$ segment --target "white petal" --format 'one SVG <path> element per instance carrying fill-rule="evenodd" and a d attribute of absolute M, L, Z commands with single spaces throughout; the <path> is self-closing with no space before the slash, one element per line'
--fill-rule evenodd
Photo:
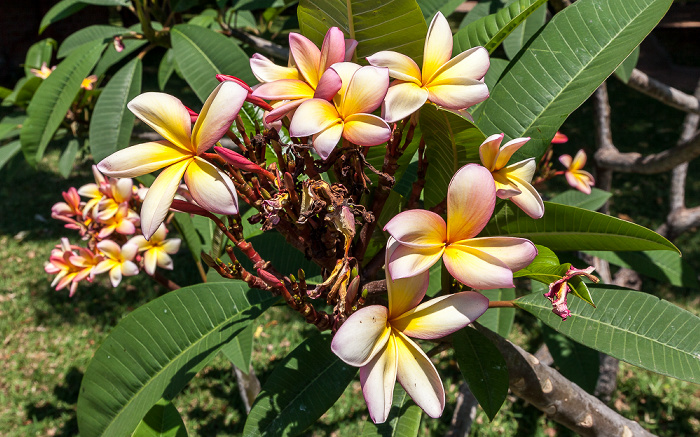
<path fill-rule="evenodd" d="M 387 324 L 388 311 L 386 307 L 378 305 L 373 305 L 361 309 L 351 315 L 336 332 L 331 344 L 332 351 L 342 360 L 348 364 L 358 367 L 366 365 L 384 347 L 389 338 L 390 330 Z"/>
<path fill-rule="evenodd" d="M 178 147 L 167 141 L 157 141 L 132 146 L 118 151 L 109 156 L 101 161 L 97 166 L 99 170 L 108 176 L 122 178 L 129 178 L 141 176 L 150 173 L 159 169 L 176 163 L 192 156 L 192 152 Z"/>
<path fill-rule="evenodd" d="M 191 133 L 191 121 L 190 114 L 180 100 L 173 96 L 164 93 L 148 92 L 138 96 L 128 103 L 127 107 L 138 117 L 166 139 L 177 146 L 185 149 L 192 150 L 190 141 Z"/>
<path fill-rule="evenodd" d="M 223 137 L 228 130 L 238 114 L 249 92 L 233 81 L 225 81 L 218 85 L 210 95 L 206 101 L 193 128 L 192 135 L 192 142 L 197 151 L 198 156 L 210 148 Z"/>
<path fill-rule="evenodd" d="M 141 224 L 142 232 L 145 238 L 149 239 L 156 231 L 165 218 L 178 188 L 184 172 L 193 160 L 189 159 L 170 166 L 162 171 L 150 187 L 142 205 L 141 214 Z"/>
<path fill-rule="evenodd" d="M 396 352 L 396 341 L 394 336 L 390 336 L 383 349 L 368 363 L 360 369 L 360 379 L 365 400 L 371 417 L 374 423 L 381 423 L 385 422 L 390 411 L 393 399 L 393 393 L 396 379 L 398 364 L 398 356 Z"/>
<path fill-rule="evenodd" d="M 397 377 L 398 381 L 417 405 L 433 418 L 440 417 L 445 405 L 445 395 L 441 380 L 433 364 L 421 349 L 411 340 L 399 332 L 395 331 L 396 344 L 398 357 L 398 366 Z"/>
<path fill-rule="evenodd" d="M 201 158 L 197 158 L 188 166 L 184 175 L 185 181 L 190 193 L 199 206 L 211 212 L 227 215 L 237 214 L 238 210 L 238 202 L 236 190 L 229 176 L 223 174 L 214 166 Z"/>
<path fill-rule="evenodd" d="M 429 91 L 411 82 L 401 82 L 392 84 L 388 90 L 383 105 L 383 110 L 382 115 L 385 120 L 390 123 L 396 122 L 405 118 L 412 114 L 421 108 L 429 98 Z"/>

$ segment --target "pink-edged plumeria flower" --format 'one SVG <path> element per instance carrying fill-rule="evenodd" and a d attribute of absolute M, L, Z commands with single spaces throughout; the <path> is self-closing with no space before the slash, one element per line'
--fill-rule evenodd
<path fill-rule="evenodd" d="M 80 216 L 82 215 L 82 209 L 84 205 L 81 201 L 78 190 L 71 186 L 68 191 L 62 193 L 65 202 L 59 202 L 53 205 L 51 209 L 53 218 L 65 221 L 72 222 L 71 217 Z"/>
<path fill-rule="evenodd" d="M 552 139 L 551 143 L 554 144 L 562 144 L 568 142 L 568 138 L 566 135 L 559 131 L 557 131 Z"/>
<path fill-rule="evenodd" d="M 133 235 L 136 231 L 136 226 L 139 221 L 139 217 L 137 213 L 129 207 L 128 203 L 122 203 L 116 210 L 113 216 L 107 219 L 98 219 L 102 227 L 97 236 L 100 239 L 104 239 L 108 237 L 115 231 L 122 235 Z"/>
<path fill-rule="evenodd" d="M 33 75 L 42 79 L 44 79 L 48 78 L 51 73 L 55 70 L 56 66 L 54 66 L 50 68 L 48 67 L 46 62 L 43 62 L 40 68 L 41 69 L 37 69 L 31 68 L 30 71 Z"/>
<path fill-rule="evenodd" d="M 376 423 L 383 423 L 387 419 L 392 403 L 394 385 L 397 380 L 420 408 L 433 418 L 441 417 L 445 404 L 445 394 L 442 382 L 432 362 L 416 343 L 409 338 L 436 339 L 450 334 L 470 324 L 488 309 L 488 299 L 476 292 L 464 292 L 440 297 L 421 304 L 428 286 L 428 271 L 409 279 L 393 279 L 387 274 L 387 284 L 389 303 L 388 307 L 375 305 L 363 308 L 351 315 L 340 328 L 333 339 L 331 347 L 334 353 L 345 362 L 353 366 L 361 367 L 360 374 L 363 393 L 372 420 Z M 400 244 L 390 237 L 387 249 L 387 261 Z"/>
<path fill-rule="evenodd" d="M 68 239 L 62 237 L 61 244 L 56 246 L 56 248 L 52 250 L 49 262 L 44 268 L 47 273 L 56 275 L 51 284 L 58 291 L 64 288 L 70 284 L 70 297 L 75 293 L 79 280 L 85 278 L 76 279 L 81 273 L 81 268 L 73 264 L 70 259 L 76 254 L 72 251 L 75 247 L 70 245 Z"/>
<path fill-rule="evenodd" d="M 447 195 L 447 223 L 437 214 L 424 210 L 410 210 L 400 213 L 388 222 L 384 230 L 401 243 L 388 260 L 387 269 L 394 279 L 411 277 L 426 271 L 442 257 L 444 265 L 451 275 L 459 281 L 475 289 L 513 288 L 513 272 L 526 267 L 535 258 L 537 251 L 533 243 L 526 239 L 511 237 L 487 237 L 475 238 L 491 218 L 495 206 L 496 194 L 495 182 L 488 169 L 475 164 L 468 164 L 457 171 L 450 182 Z"/>
<path fill-rule="evenodd" d="M 565 176 L 569 185 L 574 188 L 586 194 L 591 194 L 591 187 L 595 185 L 595 181 L 592 175 L 588 172 L 581 169 L 586 165 L 587 157 L 585 151 L 582 149 L 577 152 L 573 160 L 569 154 L 560 156 L 559 161 L 568 168 L 565 172 Z"/>
<path fill-rule="evenodd" d="M 93 90 L 98 78 L 97 77 L 96 75 L 91 75 L 87 77 L 81 82 L 81 88 L 87 90 Z"/>
<path fill-rule="evenodd" d="M 99 171 L 96 165 L 92 165 L 92 169 L 93 175 L 95 179 L 95 183 L 89 183 L 78 188 L 78 192 L 80 195 L 89 199 L 86 203 L 83 209 L 83 218 L 87 217 L 94 208 L 106 197 L 104 193 L 109 185 L 107 181 Z"/>
<path fill-rule="evenodd" d="M 111 240 L 104 240 L 96 244 L 97 248 L 100 254 L 104 256 L 104 259 L 92 269 L 91 275 L 94 276 L 109 271 L 110 280 L 113 287 L 117 287 L 121 281 L 123 276 L 133 276 L 139 273 L 139 269 L 133 261 L 138 249 L 137 245 L 127 243 L 120 247 L 117 243 Z"/>
<path fill-rule="evenodd" d="M 391 51 L 381 51 L 367 58 L 371 65 L 389 68 L 391 77 L 397 79 L 388 90 L 383 108 L 383 118 L 389 122 L 395 122 L 412 114 L 428 101 L 450 110 L 462 110 L 485 100 L 489 95 L 488 87 L 482 80 L 490 65 L 488 50 L 482 47 L 475 47 L 463 52 L 452 59 L 453 39 L 449 24 L 443 14 L 438 11 L 431 23 L 425 40 L 422 70 L 409 56 Z"/>
<path fill-rule="evenodd" d="M 134 193 L 133 184 L 133 180 L 130 178 L 110 178 L 108 184 L 103 187 L 103 192 L 107 195 L 103 197 L 98 206 L 99 211 L 95 216 L 100 220 L 107 220 L 113 217 L 121 206 L 127 204 L 131 199 Z"/>
<path fill-rule="evenodd" d="M 265 117 L 265 123 L 271 123 L 280 119 L 309 99 L 316 98 L 327 100 L 331 100 L 341 87 L 341 79 L 335 71 L 330 69 L 331 65 L 347 60 L 351 57 L 357 43 L 353 40 L 346 41 L 341 30 L 336 27 L 332 27 L 327 31 L 320 51 L 308 38 L 294 32 L 289 34 L 290 58 L 289 67 L 278 66 L 264 56 L 255 53 L 250 61 L 251 68 L 256 78 L 263 83 L 255 88 L 253 96 L 275 101 L 273 108 Z"/>
<path fill-rule="evenodd" d="M 138 96 L 128 104 L 129 110 L 163 136 L 165 140 L 140 144 L 118 151 L 100 162 L 97 167 L 104 174 L 111 177 L 128 178 L 140 176 L 165 167 L 148 190 L 141 209 L 141 225 L 144 237 L 150 238 L 162 223 L 183 177 L 191 195 L 200 206 L 214 213 L 230 215 L 238 212 L 238 201 L 235 188 L 230 178 L 200 156 L 222 138 L 236 117 L 248 94 L 246 89 L 231 81 L 225 81 L 216 87 L 205 103 L 193 128 L 190 119 L 190 114 L 180 100 L 167 94 L 150 92 Z"/>
<path fill-rule="evenodd" d="M 510 165 L 506 165 L 514 153 L 527 142 L 530 138 L 517 138 L 500 147 L 504 134 L 497 134 L 489 137 L 483 142 L 479 149 L 480 158 L 482 163 L 491 173 L 495 181 L 497 197 L 510 200 L 531 217 L 537 219 L 544 215 L 544 204 L 540 195 L 531 184 L 536 168 L 535 158 L 530 158 Z"/>
<path fill-rule="evenodd" d="M 330 68 L 337 72 L 342 81 L 342 85 L 332 103 L 326 100 L 315 98 L 306 101 L 299 106 L 295 113 L 290 126 L 290 135 L 297 137 L 313 136 L 313 147 L 322 159 L 326 159 L 334 149 L 342 137 L 355 144 L 366 146 L 374 146 L 387 141 L 392 133 L 386 121 L 370 113 L 378 108 L 385 96 L 389 85 L 388 69 L 368 66 L 363 67 L 350 63 L 344 62 L 335 64 Z"/>
<path fill-rule="evenodd" d="M 567 304 L 567 296 L 570 291 L 570 285 L 567 283 L 574 277 L 583 275 L 595 283 L 599 282 L 599 278 L 591 275 L 595 268 L 592 265 L 585 269 L 578 269 L 572 266 L 571 266 L 565 275 L 560 279 L 554 282 L 549 285 L 549 291 L 543 295 L 552 302 L 553 308 L 553 312 L 564 320 L 566 320 L 571 314 Z"/>
<path fill-rule="evenodd" d="M 164 269 L 173 270 L 173 261 L 169 255 L 177 253 L 181 244 L 181 240 L 176 238 L 170 239 L 166 239 L 167 233 L 167 229 L 162 223 L 157 231 L 151 236 L 150 240 L 146 240 L 142 235 L 136 235 L 127 242 L 136 246 L 139 252 L 144 252 L 143 258 L 144 260 L 144 269 L 149 275 L 153 276 L 155 272 L 156 266 Z"/>

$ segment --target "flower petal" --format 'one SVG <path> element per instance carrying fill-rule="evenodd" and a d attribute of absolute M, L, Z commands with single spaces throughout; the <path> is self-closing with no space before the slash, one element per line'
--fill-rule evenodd
<path fill-rule="evenodd" d="M 541 218 L 544 214 L 544 205 L 541 197 L 535 188 L 529 183 L 514 176 L 510 176 L 510 180 L 517 186 L 521 193 L 509 199 L 529 216 L 535 219 Z"/>
<path fill-rule="evenodd" d="M 352 77 L 343 98 L 339 112 L 344 119 L 353 114 L 362 113 L 370 113 L 380 106 L 386 95 L 389 85 L 389 76 L 388 69 L 369 66 L 365 66 L 357 70 Z"/>
<path fill-rule="evenodd" d="M 104 240 L 97 243 L 96 246 L 99 251 L 106 256 L 112 259 L 119 259 L 121 252 L 121 247 L 115 242 L 111 240 Z"/>
<path fill-rule="evenodd" d="M 324 72 L 332 65 L 339 62 L 343 62 L 345 58 L 345 41 L 343 33 L 338 27 L 331 27 L 328 30 L 324 38 L 321 49 L 319 67 L 319 73 Z"/>
<path fill-rule="evenodd" d="M 353 114 L 345 119 L 343 130 L 343 137 L 355 144 L 363 146 L 374 146 L 387 142 L 391 135 L 391 129 L 387 123 L 380 117 L 370 114 Z"/>
<path fill-rule="evenodd" d="M 429 273 L 426 271 L 414 277 L 402 279 L 394 279 L 388 274 L 386 279 L 387 283 L 387 291 L 389 303 L 389 318 L 400 315 L 415 307 L 421 302 L 425 295 L 429 281 Z M 386 250 L 385 259 L 385 265 L 388 265 L 391 258 L 394 252 L 401 244 L 392 237 L 389 237 Z"/>
<path fill-rule="evenodd" d="M 320 98 L 326 100 L 331 101 L 342 87 L 342 80 L 336 71 L 329 68 L 324 72 L 319 81 L 319 83 L 313 95 L 314 98 Z"/>
<path fill-rule="evenodd" d="M 175 145 L 184 149 L 193 150 L 190 142 L 191 132 L 191 123 L 190 114 L 180 100 L 173 96 L 163 93 L 149 92 L 140 95 L 136 97 L 128 103 L 127 107 L 140 119 L 156 131 L 156 132 Z"/>
<path fill-rule="evenodd" d="M 172 258 L 166 253 L 162 250 L 156 250 L 156 262 L 158 267 L 168 270 L 173 270 L 173 266 L 174 266 Z"/>
<path fill-rule="evenodd" d="M 119 284 L 121 282 L 122 276 L 122 270 L 121 265 L 116 265 L 110 269 L 109 274 L 110 280 L 113 287 L 116 288 Z"/>
<path fill-rule="evenodd" d="M 308 99 L 299 99 L 286 102 L 278 102 L 283 104 L 273 105 L 273 110 L 267 113 L 265 117 L 265 123 L 273 123 L 279 120 L 289 113 L 295 110 L 303 103 Z"/>
<path fill-rule="evenodd" d="M 584 167 L 586 163 L 587 159 L 587 155 L 583 149 L 580 149 L 576 154 L 573 159 L 573 161 L 570 166 L 570 170 L 578 170 Z"/>
<path fill-rule="evenodd" d="M 358 367 L 363 366 L 375 357 L 385 345 L 389 338 L 391 330 L 387 324 L 388 311 L 386 307 L 378 305 L 373 305 L 361 309 L 351 315 L 340 327 L 333 338 L 331 345 L 332 351 L 342 360 L 350 365 Z"/>
<path fill-rule="evenodd" d="M 355 51 L 356 48 L 358 44 L 358 41 L 354 39 L 345 39 L 345 52 L 344 61 L 347 62 L 352 61 Z"/>
<path fill-rule="evenodd" d="M 572 158 L 570 155 L 566 154 L 559 156 L 559 160 L 565 167 L 569 168 L 570 167 L 572 162 Z"/>
<path fill-rule="evenodd" d="M 310 98 L 314 97 L 314 89 L 305 82 L 300 80 L 285 79 L 259 85 L 253 92 L 253 96 L 271 100 L 280 100 Z"/>
<path fill-rule="evenodd" d="M 482 165 L 492 172 L 499 169 L 496 165 L 500 150 L 500 144 L 505 134 L 495 134 L 488 137 L 479 147 L 479 154 Z"/>
<path fill-rule="evenodd" d="M 196 158 L 187 168 L 184 174 L 185 181 L 190 193 L 199 206 L 211 212 L 220 214 L 229 215 L 238 213 L 238 202 L 236 190 L 231 180 L 227 175 L 223 174 L 214 166 L 201 158 Z"/>
<path fill-rule="evenodd" d="M 122 264 L 121 269 L 121 273 L 125 276 L 134 276 L 138 274 L 139 270 L 137 265 L 131 261 L 126 261 Z"/>
<path fill-rule="evenodd" d="M 429 77 L 424 69 L 423 74 L 425 79 L 424 84 L 437 85 L 445 83 L 453 83 L 453 79 L 466 79 L 481 80 L 486 73 L 490 65 L 489 54 L 487 50 L 483 47 L 474 47 L 461 53 L 443 64 Z"/>
<path fill-rule="evenodd" d="M 295 64 L 306 81 L 311 87 L 315 88 L 319 80 L 319 73 L 321 53 L 319 49 L 307 38 L 297 33 L 291 32 L 289 36 L 290 53 L 294 60 Z"/>
<path fill-rule="evenodd" d="M 313 145 L 314 149 L 323 160 L 327 159 L 337 145 L 343 133 L 344 124 L 339 120 L 335 125 L 328 127 L 321 132 L 313 136 Z"/>
<path fill-rule="evenodd" d="M 473 322 L 488 309 L 489 299 L 479 293 L 468 291 L 431 299 L 397 318 L 391 320 L 391 326 L 410 337 L 424 339 L 437 339 L 449 335 Z"/>
<path fill-rule="evenodd" d="M 256 78 L 261 82 L 270 82 L 283 79 L 291 79 L 300 80 L 301 78 L 299 72 L 296 68 L 278 66 L 266 57 L 256 53 L 251 57 L 250 62 L 251 69 Z"/>
<path fill-rule="evenodd" d="M 155 180 L 149 189 L 143 202 L 140 216 L 142 232 L 145 238 L 148 239 L 153 235 L 165 218 L 184 173 L 193 160 L 191 158 L 172 165 L 163 170 Z"/>
<path fill-rule="evenodd" d="M 517 138 L 508 142 L 501 148 L 496 167 L 498 170 L 506 166 L 514 153 L 522 147 L 530 138 L 528 137 L 524 137 L 522 138 Z M 534 161 L 534 157 L 530 159 Z M 534 168 L 533 173 L 534 175 Z"/>
<path fill-rule="evenodd" d="M 445 403 L 445 392 L 440 378 L 433 364 L 421 349 L 412 341 L 401 333 L 396 330 L 396 344 L 398 359 L 397 380 L 417 405 L 431 417 L 436 418 L 440 417 L 444 409 Z"/>
<path fill-rule="evenodd" d="M 207 99 L 194 126 L 192 134 L 192 142 L 199 156 L 219 141 L 229 129 L 239 112 L 248 94 L 247 90 L 233 81 L 224 81 L 215 88 Z"/>
<path fill-rule="evenodd" d="M 514 272 L 526 267 L 530 264 L 537 254 L 537 250 L 532 242 L 524 238 L 510 237 L 484 237 L 469 240 L 468 245 L 473 248 L 489 254 L 497 258 L 504 263 Z"/>
<path fill-rule="evenodd" d="M 495 206 L 496 194 L 495 184 L 491 173 L 484 167 L 474 164 L 467 164 L 456 172 L 449 185 L 447 196 L 447 242 L 452 243 L 474 237 L 481 231 L 491 217 Z"/>
<path fill-rule="evenodd" d="M 400 245 L 393 253 L 387 267 L 389 274 L 395 281 L 404 278 L 411 278 L 426 271 L 439 260 L 444 251 L 444 246 L 438 246 L 426 248 L 415 248 L 404 245 Z"/>
<path fill-rule="evenodd" d="M 298 107 L 292 120 L 289 128 L 290 134 L 295 137 L 301 137 L 313 135 L 341 121 L 338 112 L 333 104 L 323 99 L 311 99 L 306 101 Z"/>
<path fill-rule="evenodd" d="M 157 250 L 152 249 L 145 252 L 143 257 L 144 261 L 144 269 L 148 275 L 152 276 L 154 275 L 157 263 Z"/>
<path fill-rule="evenodd" d="M 108 176 L 120 178 L 129 178 L 141 176 L 150 173 L 163 167 L 171 165 L 188 158 L 192 156 L 192 152 L 178 147 L 167 141 L 162 141 L 152 142 L 135 145 L 118 151 L 107 157 L 97 164 L 98 169 L 103 173 Z"/>
<path fill-rule="evenodd" d="M 399 80 L 413 83 L 420 87 L 421 83 L 421 73 L 420 69 L 413 59 L 403 54 L 392 51 L 380 51 L 366 58 L 370 65 L 377 67 L 385 67 L 389 69 L 389 74 L 391 77 Z"/>
<path fill-rule="evenodd" d="M 422 77 L 425 79 L 431 78 L 437 70 L 450 60 L 452 55 L 453 43 L 453 36 L 448 22 L 440 11 L 434 17 L 429 27 L 425 41 L 422 70 Z M 427 83 L 424 79 L 423 83 Z"/>
<path fill-rule="evenodd" d="M 387 122 L 391 123 L 396 122 L 405 118 L 419 110 L 428 99 L 429 93 L 427 90 L 411 82 L 395 83 L 389 87 L 382 108 L 382 116 Z"/>
<path fill-rule="evenodd" d="M 385 225 L 384 230 L 388 233 L 403 245 L 416 248 L 427 248 L 442 247 L 446 239 L 446 226 L 444 220 L 437 214 L 431 211 L 414 209 L 401 212 L 394 217 Z"/>
<path fill-rule="evenodd" d="M 341 88 L 338 92 L 339 97 L 345 95 L 348 86 L 355 72 L 362 67 L 352 62 L 342 62 L 332 65 L 331 68 L 340 76 L 342 84 Z M 339 104 L 341 99 L 337 99 Z"/>
<path fill-rule="evenodd" d="M 390 411 L 393 399 L 393 393 L 396 380 L 398 365 L 398 357 L 396 349 L 396 341 L 394 336 L 390 336 L 383 349 L 368 363 L 360 369 L 360 379 L 364 397 L 371 417 L 374 423 L 381 423 L 385 422 Z"/>
<path fill-rule="evenodd" d="M 443 259 L 444 266 L 453 277 L 467 286 L 477 289 L 513 288 L 513 277 L 512 272 L 505 263 L 494 256 L 468 246 L 455 244 L 449 246 L 446 250 Z"/>
<path fill-rule="evenodd" d="M 468 84 L 453 84 L 429 85 L 427 88 L 429 92 L 429 101 L 446 108 L 456 110 L 467 108 L 472 106 L 485 100 L 489 97 L 489 92 L 486 84 L 478 81 L 472 81 Z"/>

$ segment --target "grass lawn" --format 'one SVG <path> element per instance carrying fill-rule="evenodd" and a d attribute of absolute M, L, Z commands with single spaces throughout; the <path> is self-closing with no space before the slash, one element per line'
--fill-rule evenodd
<path fill-rule="evenodd" d="M 81 185 L 92 180 L 88 164 L 81 167 L 66 181 L 55 172 L 56 152 L 35 171 L 16 159 L 0 172 L 0 337 L 0 433 L 7 436 L 72 436 L 78 433 L 75 408 L 81 379 L 96 348 L 124 315 L 166 291 L 144 275 L 126 279 L 118 289 L 112 289 L 103 279 L 90 286 L 81 285 L 74 297 L 69 298 L 66 290 L 55 292 L 43 267 L 53 246 L 65 235 L 75 239 L 76 234 L 50 218 L 50 208 L 68 187 Z M 665 436 L 700 435 L 700 386 L 664 377 L 625 364 L 621 365 L 619 389 L 613 400 L 613 407 L 627 417 L 639 421 L 650 431 Z M 190 435 L 240 435 L 246 417 L 230 362 L 220 355 L 177 397 L 175 404 L 185 419 Z M 642 153 L 662 150 L 675 142 L 683 115 L 630 92 L 613 80 L 612 86 L 614 137 L 623 152 L 637 147 Z M 284 307 L 272 308 L 257 320 L 252 364 L 263 385 L 274 365 L 297 345 L 313 329 Z M 654 228 L 662 222 L 666 213 L 668 176 L 616 176 L 613 202 L 613 213 Z M 492 424 L 480 410 L 471 434 L 482 436 L 520 435 L 537 436 L 568 435 L 567 431 L 544 417 L 538 410 L 511 396 Z M 359 435 L 369 421 L 357 378 L 333 408 L 307 433 L 312 436 Z M 447 391 L 448 405 L 441 421 L 423 417 L 421 435 L 442 435 L 447 429 L 461 379 L 450 353 L 445 352 L 436 360 Z M 571 142 L 556 149 L 557 154 L 572 153 L 581 148 L 593 151 L 591 108 L 585 104 L 563 127 Z M 644 291 L 669 299 L 698 315 L 700 306 L 699 290 L 675 288 L 645 279 Z M 526 314 L 519 314 L 511 338 L 533 351 L 540 341 L 536 321 Z M 677 242 L 686 260 L 698 270 L 700 266 L 698 233 L 683 235 Z M 172 278 L 183 285 L 196 275 L 189 265 L 189 255 L 184 251 L 175 261 L 177 268 Z M 689 192 L 700 190 L 700 178 L 694 176 L 688 183 Z M 551 181 L 551 190 L 564 189 L 563 181 Z M 700 175 L 697 162 L 691 166 L 690 175 Z"/>

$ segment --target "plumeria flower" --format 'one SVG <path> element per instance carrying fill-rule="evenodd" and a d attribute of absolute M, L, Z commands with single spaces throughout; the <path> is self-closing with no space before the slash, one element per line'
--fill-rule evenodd
<path fill-rule="evenodd" d="M 45 271 L 50 274 L 57 274 L 50 285 L 58 291 L 64 288 L 70 284 L 70 297 L 74 294 L 77 288 L 78 282 L 86 276 L 81 276 L 82 269 L 71 262 L 71 257 L 76 254 L 72 250 L 76 248 L 70 245 L 68 239 L 62 237 L 61 244 L 52 250 L 49 262 L 45 267 Z"/>
<path fill-rule="evenodd" d="M 94 208 L 106 197 L 104 193 L 109 184 L 104 177 L 99 171 L 96 165 L 92 165 L 92 170 L 96 182 L 86 184 L 77 189 L 80 195 L 89 199 L 86 203 L 83 209 L 83 218 L 87 217 Z"/>
<path fill-rule="evenodd" d="M 445 392 L 440 378 L 433 364 L 427 356 L 410 337 L 422 339 L 437 339 L 453 333 L 471 323 L 488 309 L 488 299 L 476 292 L 464 292 L 440 297 L 421 304 L 428 286 L 428 271 L 409 279 L 393 279 L 387 274 L 387 283 L 389 307 L 376 305 L 363 308 L 351 315 L 340 328 L 333 339 L 331 346 L 334 353 L 348 364 L 359 367 L 363 393 L 372 419 L 375 423 L 383 423 L 387 419 L 392 403 L 394 385 L 397 380 L 412 398 L 430 417 L 436 418 L 442 415 L 445 404 Z M 387 250 L 387 260 L 400 244 L 390 237 Z"/>
<path fill-rule="evenodd" d="M 253 95 L 260 98 L 277 101 L 272 105 L 274 109 L 265 116 L 265 123 L 271 123 L 280 119 L 297 108 L 304 102 L 312 98 L 331 100 L 341 87 L 341 79 L 335 71 L 330 69 L 330 66 L 348 59 L 348 48 L 350 58 L 357 43 L 352 40 L 346 43 L 341 30 L 336 27 L 331 27 L 326 34 L 320 51 L 308 38 L 296 33 L 290 33 L 289 37 L 290 55 L 289 67 L 278 66 L 264 56 L 256 54 L 250 59 L 251 68 L 255 76 L 262 84 L 255 88 Z"/>
<path fill-rule="evenodd" d="M 74 220 L 65 220 L 68 218 L 82 215 L 82 209 L 84 205 L 81 201 L 78 190 L 71 186 L 68 191 L 62 193 L 65 202 L 59 202 L 53 205 L 51 209 L 52 213 L 51 216 L 54 218 L 65 221 L 71 222 Z"/>
<path fill-rule="evenodd" d="M 104 239 L 110 236 L 115 231 L 122 235 L 133 235 L 136 231 L 136 225 L 139 221 L 139 217 L 137 213 L 129 207 L 128 203 L 122 203 L 117 209 L 115 214 L 108 219 L 99 219 L 99 223 L 103 226 L 97 235 L 99 239 Z"/>
<path fill-rule="evenodd" d="M 50 68 L 48 67 L 46 62 L 43 62 L 40 68 L 41 69 L 35 69 L 31 68 L 30 71 L 33 74 L 37 77 L 44 79 L 48 78 L 51 73 L 55 70 L 56 66 L 54 66 Z"/>
<path fill-rule="evenodd" d="M 557 131 L 552 139 L 551 143 L 554 144 L 562 144 L 568 142 L 568 137 L 564 134 L 559 131 Z"/>
<path fill-rule="evenodd" d="M 121 206 L 129 202 L 134 194 L 133 189 L 133 180 L 130 178 L 110 178 L 109 183 L 103 187 L 103 192 L 106 194 L 100 202 L 98 207 L 100 211 L 96 214 L 96 218 L 103 220 L 107 220 L 113 217 Z"/>
<path fill-rule="evenodd" d="M 508 161 L 517 150 L 529 140 L 529 138 L 517 138 L 508 142 L 503 146 L 499 148 L 505 134 L 497 134 L 489 137 L 483 142 L 479 149 L 480 158 L 482 163 L 491 173 L 495 181 L 497 198 L 509 199 L 531 217 L 537 219 L 544 215 L 544 204 L 539 194 L 531 184 L 536 168 L 535 158 L 530 158 L 507 166 Z"/>
<path fill-rule="evenodd" d="M 169 270 L 173 270 L 173 261 L 169 255 L 177 253 L 181 244 L 181 240 L 176 238 L 166 240 L 167 230 L 165 226 L 161 224 L 157 231 L 147 240 L 141 235 L 134 236 L 127 242 L 137 246 L 139 252 L 144 252 L 144 268 L 149 275 L 153 276 L 155 272 L 156 266 Z"/>
<path fill-rule="evenodd" d="M 211 212 L 228 215 L 238 213 L 238 202 L 235 188 L 229 177 L 200 156 L 213 146 L 229 129 L 248 95 L 247 90 L 232 81 L 225 81 L 216 87 L 205 103 L 193 128 L 186 108 L 178 98 L 162 93 L 146 93 L 138 96 L 128 104 L 129 110 L 166 139 L 137 145 L 116 152 L 99 163 L 98 168 L 104 174 L 111 177 L 128 178 L 140 176 L 164 168 L 148 190 L 141 209 L 141 224 L 144 237 L 150 238 L 162 223 L 183 177 L 191 195 L 199 205 Z"/>
<path fill-rule="evenodd" d="M 290 125 L 290 135 L 297 137 L 313 136 L 313 147 L 322 159 L 326 159 L 336 146 L 341 137 L 355 144 L 369 146 L 377 145 L 387 141 L 392 133 L 386 121 L 370 113 L 378 108 L 385 96 L 389 85 L 388 69 L 368 66 L 362 67 L 355 64 L 345 62 L 332 65 L 331 69 L 336 71 L 342 80 L 342 86 L 332 103 L 323 99 L 315 98 L 306 101 L 298 107 Z"/>
<path fill-rule="evenodd" d="M 535 258 L 537 251 L 534 245 L 527 239 L 511 237 L 487 237 L 475 238 L 491 218 L 495 205 L 496 193 L 495 182 L 488 169 L 475 164 L 468 164 L 456 172 L 449 185 L 447 196 L 447 223 L 437 214 L 424 210 L 408 210 L 397 215 L 388 222 L 384 229 L 401 244 L 388 260 L 387 267 L 392 278 L 397 279 L 411 277 L 426 271 L 442 257 L 444 265 L 451 275 L 461 282 L 475 289 L 513 288 L 513 272 L 526 267 Z"/>
<path fill-rule="evenodd" d="M 490 95 L 487 86 L 483 80 L 490 64 L 488 51 L 482 47 L 475 47 L 463 52 L 452 59 L 453 38 L 448 22 L 439 11 L 432 20 L 425 40 L 422 69 L 408 56 L 392 51 L 381 51 L 367 58 L 371 65 L 389 68 L 391 77 L 397 79 L 388 90 L 383 109 L 383 118 L 389 122 L 395 122 L 412 114 L 428 101 L 450 110 L 463 110 L 484 100 Z"/>
<path fill-rule="evenodd" d="M 580 276 L 584 276 L 596 283 L 600 280 L 591 274 L 595 269 L 592 265 L 585 269 L 578 269 L 572 266 L 571 266 L 565 275 L 560 279 L 554 282 L 549 285 L 549 291 L 544 296 L 552 302 L 553 308 L 553 312 L 564 320 L 566 320 L 571 314 L 567 304 L 567 296 L 570 290 L 569 282 L 573 277 Z"/>
<path fill-rule="evenodd" d="M 94 86 L 98 79 L 96 75 L 91 75 L 87 77 L 81 82 L 81 88 L 87 90 L 93 90 Z"/>
<path fill-rule="evenodd" d="M 110 280 L 113 287 L 117 287 L 121 281 L 123 276 L 133 276 L 138 274 L 139 270 L 137 266 L 133 261 L 138 249 L 137 245 L 126 243 L 121 247 L 115 242 L 111 240 L 104 240 L 96 244 L 97 248 L 104 259 L 96 266 L 92 270 L 91 275 L 94 276 L 105 272 L 109 272 Z"/>
<path fill-rule="evenodd" d="M 582 149 L 577 152 L 573 160 L 570 155 L 563 155 L 559 157 L 559 161 L 566 167 L 565 176 L 570 186 L 586 194 L 591 194 L 591 187 L 595 185 L 595 181 L 592 175 L 588 172 L 581 169 L 585 166 L 587 158 L 585 151 Z"/>

